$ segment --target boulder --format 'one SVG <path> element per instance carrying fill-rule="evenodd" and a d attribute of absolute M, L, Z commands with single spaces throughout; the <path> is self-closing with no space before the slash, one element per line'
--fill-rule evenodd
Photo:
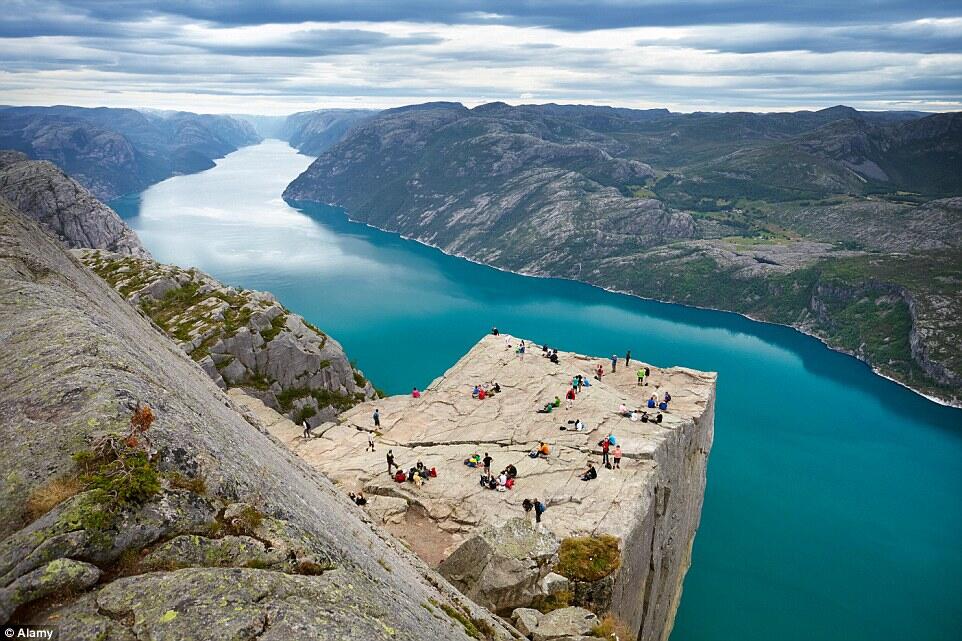
<path fill-rule="evenodd" d="M 573 606 L 555 610 L 544 615 L 532 633 L 532 641 L 554 641 L 568 637 L 588 636 L 599 621 L 596 615 L 590 611 L 580 607 Z"/>
<path fill-rule="evenodd" d="M 483 529 L 468 539 L 440 564 L 438 571 L 470 598 L 494 611 L 499 612 L 530 605 L 540 594 L 538 584 L 555 563 L 559 542 L 549 531 L 537 529 L 528 519 L 512 518 L 503 524 Z"/>
<path fill-rule="evenodd" d="M 529 608 L 517 608 L 512 613 L 512 619 L 517 630 L 525 636 L 530 638 L 534 631 L 537 627 L 544 615 L 540 611 Z"/>
<path fill-rule="evenodd" d="M 550 572 L 543 577 L 539 583 L 540 592 L 547 596 L 553 595 L 570 589 L 571 585 L 570 581 L 565 577 L 554 572 Z"/>
<path fill-rule="evenodd" d="M 53 594 L 81 590 L 96 584 L 101 575 L 100 569 L 93 565 L 70 559 L 57 559 L 22 576 L 5 588 L 0 589 L 0 621 L 7 621 L 14 610 L 18 606 Z"/>

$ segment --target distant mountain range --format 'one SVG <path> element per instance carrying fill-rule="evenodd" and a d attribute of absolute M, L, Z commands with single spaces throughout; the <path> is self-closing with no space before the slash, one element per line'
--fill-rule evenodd
<path fill-rule="evenodd" d="M 871 363 L 878 370 L 924 392 L 958 403 L 962 380 L 962 200 L 962 113 L 928 115 L 914 112 L 861 112 L 844 106 L 792 113 L 677 113 L 589 106 L 488 104 L 469 109 L 457 103 L 429 103 L 385 111 L 359 121 L 286 189 L 285 198 L 342 205 L 354 218 L 499 267 L 527 273 L 572 278 L 648 297 L 741 312 L 761 319 L 793 325 Z"/>
<path fill-rule="evenodd" d="M 155 112 L 123 109 L 57 106 L 53 107 L 0 107 L 0 147 L 22 151 L 33 159 L 53 162 L 101 199 L 106 200 L 125 194 L 140 191 L 150 185 L 173 175 L 196 172 L 213 166 L 213 161 L 243 146 L 258 142 L 260 138 L 249 123 L 226 116 L 205 115 L 183 112 Z"/>

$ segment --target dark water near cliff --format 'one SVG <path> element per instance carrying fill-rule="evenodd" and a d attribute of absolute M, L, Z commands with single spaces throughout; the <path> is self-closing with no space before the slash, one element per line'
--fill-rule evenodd
<path fill-rule="evenodd" d="M 716 426 L 703 517 L 672 640 L 926 640 L 962 638 L 962 411 L 941 407 L 873 374 L 863 365 L 789 329 L 755 323 L 737 316 L 638 300 L 573 283 L 516 276 L 452 258 L 418 244 L 347 221 L 345 213 L 321 205 L 295 211 L 279 198 L 286 184 L 310 163 L 283 143 L 272 141 L 236 152 L 205 173 L 174 178 L 114 204 L 160 261 L 196 266 L 231 284 L 273 291 L 283 303 L 335 336 L 375 383 L 390 393 L 402 393 L 439 375 L 492 326 L 569 350 L 602 355 L 626 351 L 662 366 L 679 365 L 719 372 Z"/>

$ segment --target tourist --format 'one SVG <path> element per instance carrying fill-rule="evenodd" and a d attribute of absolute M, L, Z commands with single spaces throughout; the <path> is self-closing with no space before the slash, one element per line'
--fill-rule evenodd
<path fill-rule="evenodd" d="M 483 400 L 487 397 L 487 393 L 485 389 L 481 388 L 479 391 L 477 396 L 478 400 Z"/>
<path fill-rule="evenodd" d="M 637 385 L 641 387 L 644 383 L 644 379 L 646 375 L 646 372 L 644 368 L 639 368 L 637 372 Z"/>
<path fill-rule="evenodd" d="M 622 416 L 629 417 L 631 413 L 626 405 L 622 402 L 619 407 L 618 413 Z"/>
<path fill-rule="evenodd" d="M 415 398 L 419 398 L 421 397 L 421 393 L 418 389 L 417 387 L 414 387 L 412 391 L 412 397 Z"/>
<path fill-rule="evenodd" d="M 663 419 L 663 415 L 660 411 L 655 418 L 653 423 L 660 424 L 661 424 Z"/>
<path fill-rule="evenodd" d="M 566 393 L 566 409 L 571 409 L 573 402 L 576 398 L 576 392 L 574 387 L 568 389 Z"/>
<path fill-rule="evenodd" d="M 616 370 L 618 360 L 617 356 L 614 354 L 610 357 L 611 365 L 611 372 L 615 374 Z"/>
<path fill-rule="evenodd" d="M 477 398 L 479 394 L 481 389 L 479 385 L 475 385 L 472 391 L 472 397 Z"/>
<path fill-rule="evenodd" d="M 622 456 L 622 450 L 620 445 L 616 445 L 612 451 L 613 461 L 613 465 L 614 469 L 620 469 L 620 463 Z"/>
<path fill-rule="evenodd" d="M 545 404 L 542 409 L 538 410 L 538 413 L 551 413 L 553 409 L 553 403 L 549 402 L 550 403 Z"/>
<path fill-rule="evenodd" d="M 579 374 L 576 376 L 577 386 L 577 393 L 581 393 L 584 384 L 584 380 L 583 375 Z"/>
<path fill-rule="evenodd" d="M 517 468 L 513 464 L 509 464 L 505 469 L 505 472 L 508 478 L 512 479 L 517 478 L 518 474 Z"/>
<path fill-rule="evenodd" d="M 376 408 L 372 416 L 375 428 L 379 428 L 380 426 L 380 417 L 379 410 L 380 409 Z"/>
<path fill-rule="evenodd" d="M 495 382 L 492 389 L 492 393 L 500 393 L 501 391 L 501 387 L 498 382 Z"/>
<path fill-rule="evenodd" d="M 560 398 L 556 395 L 553 402 L 552 401 L 552 406 L 555 408 L 559 408 L 561 404 L 561 402 Z"/>
<path fill-rule="evenodd" d="M 401 469 L 399 465 L 396 463 L 393 452 L 390 448 L 386 455 L 388 471 L 389 476 L 392 472 L 392 468 Z"/>
<path fill-rule="evenodd" d="M 504 470 L 498 475 L 497 484 L 497 491 L 506 491 L 507 487 L 508 478 Z"/>
<path fill-rule="evenodd" d="M 641 422 L 645 423 L 649 422 L 649 416 L 647 411 L 643 411 L 641 415 Z"/>
<path fill-rule="evenodd" d="M 659 410 L 666 411 L 668 410 L 668 402 L 663 400 L 658 405 Z"/>
<path fill-rule="evenodd" d="M 534 506 L 534 502 L 529 498 L 525 498 L 522 503 L 522 507 L 524 510 L 526 519 L 528 518 Z"/>
<path fill-rule="evenodd" d="M 666 391 L 664 395 L 664 402 L 667 403 L 671 401 L 672 399 L 671 395 Z"/>
<path fill-rule="evenodd" d="M 575 430 L 580 432 L 585 430 L 585 424 L 580 418 L 576 420 L 575 425 Z"/>
<path fill-rule="evenodd" d="M 597 443 L 602 449 L 602 463 L 605 467 L 609 468 L 611 467 L 609 457 L 610 442 L 608 437 L 606 437 Z"/>
<path fill-rule="evenodd" d="M 498 336 L 500 333 L 497 327 L 496 326 L 491 328 L 491 335 Z"/>
<path fill-rule="evenodd" d="M 581 481 L 588 481 L 596 479 L 598 475 L 597 472 L 592 463 L 588 462 L 588 468 L 581 476 Z"/>
<path fill-rule="evenodd" d="M 629 350 L 628 350 L 625 357 L 625 365 L 627 368 L 630 364 L 631 355 L 631 351 Z"/>
<path fill-rule="evenodd" d="M 303 423 L 303 438 L 308 439 L 312 436 L 311 434 L 312 428 L 306 419 Z"/>
<path fill-rule="evenodd" d="M 486 452 L 482 460 L 484 474 L 490 476 L 491 472 L 491 465 L 493 461 L 492 457 Z"/>
<path fill-rule="evenodd" d="M 544 442 L 540 442 L 537 448 L 529 453 L 529 458 L 536 458 L 541 457 L 546 458 L 550 453 L 550 446 Z"/>
<path fill-rule="evenodd" d="M 545 504 L 541 502 L 538 498 L 534 498 L 534 507 L 533 507 L 535 514 L 536 524 L 540 524 L 542 516 L 546 509 Z"/>
<path fill-rule="evenodd" d="M 603 365 L 599 364 L 596 371 L 596 375 L 595 378 L 600 381 L 601 381 L 604 374 Z"/>
<path fill-rule="evenodd" d="M 650 408 L 655 408 L 656 404 L 655 395 L 651 395 L 647 402 L 647 407 Z"/>
<path fill-rule="evenodd" d="M 361 506 L 366 505 L 367 501 L 366 497 L 364 497 L 363 492 L 359 491 L 357 494 L 353 493 L 349 493 L 349 497 L 356 505 Z"/>
<path fill-rule="evenodd" d="M 556 350 L 550 355 L 549 360 L 554 364 L 559 364 L 559 358 Z"/>
<path fill-rule="evenodd" d="M 519 347 L 517 351 L 518 354 L 520 359 L 523 360 L 524 355 L 526 350 L 526 346 L 524 340 L 522 340 Z"/>
<path fill-rule="evenodd" d="M 375 450 L 374 436 L 372 432 L 368 432 L 367 437 L 367 446 L 365 452 L 369 451 L 374 452 Z"/>

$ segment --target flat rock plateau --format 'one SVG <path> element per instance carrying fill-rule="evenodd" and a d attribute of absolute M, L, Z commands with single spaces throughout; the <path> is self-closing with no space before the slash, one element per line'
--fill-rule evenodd
<path fill-rule="evenodd" d="M 421 397 L 395 396 L 360 404 L 314 430 L 314 437 L 305 439 L 301 428 L 236 389 L 230 395 L 258 417 L 273 434 L 310 465 L 322 471 L 346 491 L 363 491 L 368 497 L 367 511 L 434 568 L 439 566 L 478 532 L 525 516 L 522 500 L 539 497 L 547 506 L 541 527 L 562 541 L 575 537 L 610 535 L 618 538 L 621 558 L 601 598 L 588 599 L 615 613 L 644 639 L 667 638 L 679 599 L 703 500 L 707 456 L 712 442 L 716 375 L 678 367 L 662 369 L 634 360 L 626 368 L 623 356 L 612 373 L 610 360 L 559 351 L 559 364 L 554 364 L 531 342 L 523 359 L 515 352 L 520 339 L 502 334 L 485 336 L 449 370 L 423 390 Z M 491 454 L 495 475 L 510 463 L 518 468 L 515 488 L 502 492 L 479 486 L 480 471 L 463 463 L 474 454 Z M 661 399 L 669 391 L 673 400 L 660 425 L 631 420 L 618 412 L 622 404 L 639 409 L 651 394 Z M 439 474 L 419 487 L 410 482 L 398 483 L 387 473 L 386 454 L 389 448 L 405 471 L 420 460 Z M 613 433 L 624 451 L 620 470 L 601 466 L 600 440 Z M 578 373 L 591 382 L 568 407 L 564 395 Z M 498 383 L 502 391 L 481 401 L 471 396 L 473 387 Z M 552 447 L 549 457 L 532 459 L 528 453 L 544 441 Z M 599 479 L 587 482 L 580 479 L 590 460 L 597 467 Z M 636 371 L 647 365 L 651 370 L 645 386 L 638 387 Z M 558 395 L 562 406 L 549 413 L 536 412 Z M 376 451 L 367 451 L 368 434 L 375 434 Z M 380 428 L 375 428 L 372 416 L 376 407 L 380 412 Z M 593 377 L 599 364 L 606 372 L 600 382 Z M 577 418 L 585 423 L 584 431 L 573 430 Z"/>

